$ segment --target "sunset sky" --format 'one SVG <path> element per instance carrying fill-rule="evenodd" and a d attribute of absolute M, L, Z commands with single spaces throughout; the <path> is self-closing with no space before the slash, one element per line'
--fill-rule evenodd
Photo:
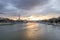
<path fill-rule="evenodd" d="M 52 17 L 56 17 L 60 16 L 60 0 L 0 0 L 0 18 L 1 16 L 5 17 L 14 16 L 15 17 L 20 14 L 22 16 L 26 16 L 37 15 L 41 17 L 44 16 L 50 17 L 54 16 Z"/>

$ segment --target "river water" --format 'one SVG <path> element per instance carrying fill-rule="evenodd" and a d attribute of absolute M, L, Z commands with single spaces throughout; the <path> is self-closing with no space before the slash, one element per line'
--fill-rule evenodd
<path fill-rule="evenodd" d="M 0 28 L 0 40 L 60 40 L 60 26 L 56 26 L 43 24 L 39 23 L 31 22 L 33 23 L 23 23 L 12 25 L 1 25 Z"/>

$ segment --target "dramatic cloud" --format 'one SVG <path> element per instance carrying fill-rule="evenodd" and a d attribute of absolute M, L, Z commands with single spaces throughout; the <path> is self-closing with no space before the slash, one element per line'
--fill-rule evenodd
<path fill-rule="evenodd" d="M 44 8 L 43 6 L 43 10 L 42 13 L 43 11 L 46 15 L 46 13 L 51 14 L 51 12 L 54 16 L 54 14 L 58 15 L 56 14 L 60 15 L 60 7 L 59 3 L 60 5 L 60 0 L 51 0 Z"/>
<path fill-rule="evenodd" d="M 5 8 L 4 8 L 7 4 L 7 0 L 6 1 L 4 0 L 0 0 L 0 14 L 3 14 L 3 12 Z"/>
<path fill-rule="evenodd" d="M 43 5 L 47 3 L 49 1 L 47 0 L 12 0 L 13 5 L 17 7 L 17 8 L 26 9 L 30 9 L 34 7 L 34 6 Z"/>
<path fill-rule="evenodd" d="M 21 16 L 24 16 L 25 15 L 26 16 L 38 14 L 37 15 L 54 15 L 54 14 L 57 15 L 57 14 L 60 15 L 60 0 L 0 0 L 0 14 L 6 15 L 5 14 L 9 16 L 10 15 L 10 16 L 12 15 L 12 16 L 16 16 L 17 13 L 20 13 L 21 14 Z M 4 13 L 6 13 L 4 14 Z"/>

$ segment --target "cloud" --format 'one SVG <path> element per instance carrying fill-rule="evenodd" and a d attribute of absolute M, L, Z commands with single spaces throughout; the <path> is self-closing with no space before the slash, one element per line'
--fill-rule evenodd
<path fill-rule="evenodd" d="M 0 14 L 4 14 L 5 13 L 7 15 L 11 15 L 9 16 L 14 15 L 15 17 L 18 10 L 23 17 L 23 15 L 27 16 L 36 14 L 39 15 L 51 15 L 49 14 L 53 15 L 51 14 L 55 15 L 53 14 L 57 15 L 55 14 L 60 14 L 60 0 L 0 0 Z"/>
<path fill-rule="evenodd" d="M 28 9 L 29 10 L 33 9 L 35 6 L 41 6 L 47 3 L 49 1 L 47 0 L 0 0 L 0 10 L 2 14 L 2 12 L 8 15 L 9 13 L 9 15 L 14 14 L 16 14 L 18 10 L 21 10 L 23 11 L 24 12 Z M 26 13 L 21 13 L 21 11 L 20 12 L 20 14 L 25 15 L 26 15 Z"/>
<path fill-rule="evenodd" d="M 11 3 L 18 8 L 23 9 L 31 9 L 36 6 L 41 5 L 43 5 L 47 3 L 49 1 L 47 0 L 13 0 Z"/>
<path fill-rule="evenodd" d="M 60 0 L 50 0 L 49 3 L 48 3 L 40 8 L 40 7 L 37 9 L 34 10 L 38 10 L 38 15 L 40 11 L 40 14 L 45 15 L 51 14 L 52 15 L 58 15 L 56 14 L 60 15 L 60 7 L 59 3 L 60 5 Z"/>
<path fill-rule="evenodd" d="M 5 8 L 4 8 L 7 4 L 7 0 L 0 0 L 0 14 L 5 14 L 3 12 Z"/>

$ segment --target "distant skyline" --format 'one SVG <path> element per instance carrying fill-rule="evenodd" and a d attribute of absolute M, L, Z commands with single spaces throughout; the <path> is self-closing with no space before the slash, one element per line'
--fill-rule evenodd
<path fill-rule="evenodd" d="M 55 17 L 60 16 L 60 0 L 0 0 L 0 16 L 8 17 L 9 16 L 15 16 L 15 17 L 19 15 L 20 13 L 22 17 L 23 16 L 27 16 L 36 15 L 43 17 L 41 16 L 48 16 L 46 17 L 53 16 Z"/>

